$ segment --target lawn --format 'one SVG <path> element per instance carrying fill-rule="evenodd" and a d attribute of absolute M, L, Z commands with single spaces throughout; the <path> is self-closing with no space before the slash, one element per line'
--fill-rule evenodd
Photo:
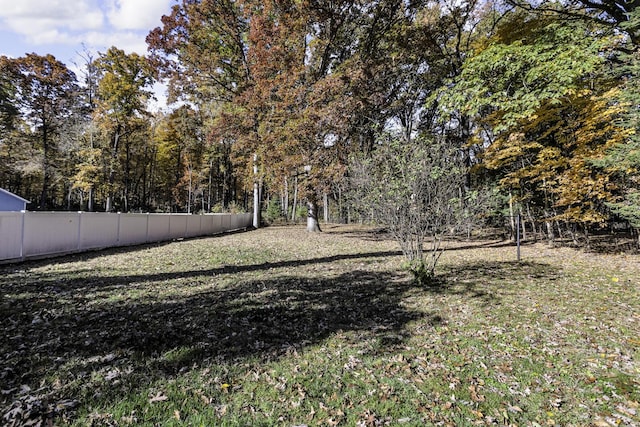
<path fill-rule="evenodd" d="M 328 226 L 323 234 L 307 234 L 302 227 L 273 227 L 250 232 L 94 253 L 0 267 L 0 413 L 2 425 L 200 425 L 366 426 L 395 425 L 640 426 L 640 257 L 636 255 L 588 253 L 567 248 L 553 249 L 542 243 L 523 246 L 521 263 L 512 244 L 496 241 L 450 242 L 438 268 L 438 285 L 417 286 L 405 270 L 398 246 L 383 233 L 360 227 Z"/>

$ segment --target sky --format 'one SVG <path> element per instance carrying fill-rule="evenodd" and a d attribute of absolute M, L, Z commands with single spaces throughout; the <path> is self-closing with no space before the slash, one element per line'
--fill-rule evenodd
<path fill-rule="evenodd" d="M 111 45 L 130 53 L 147 54 L 147 48 L 145 39 L 150 30 L 161 25 L 161 16 L 169 13 L 176 0 L 0 0 L 0 55 L 19 58 L 27 53 L 35 53 L 41 55 L 52 54 L 77 74 L 83 63 L 82 52 L 91 52 L 95 58 L 97 52 L 105 52 Z M 156 88 L 157 96 L 162 97 L 162 93 Z"/>

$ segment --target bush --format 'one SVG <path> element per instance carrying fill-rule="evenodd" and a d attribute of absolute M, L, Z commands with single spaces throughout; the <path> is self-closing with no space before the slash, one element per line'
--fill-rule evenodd
<path fill-rule="evenodd" d="M 442 252 L 440 243 L 443 235 L 450 232 L 459 221 L 455 200 L 458 196 L 460 188 L 464 185 L 464 170 L 455 147 L 449 147 L 437 138 L 429 139 L 408 140 L 388 135 L 388 139 L 380 144 L 371 157 L 353 160 L 352 165 L 352 196 L 361 212 L 370 213 L 376 222 L 387 226 L 390 232 L 398 242 L 407 260 L 409 268 L 420 283 L 434 278 L 436 265 Z M 430 244 L 429 248 L 425 251 L 424 244 Z"/>
<path fill-rule="evenodd" d="M 280 200 L 277 198 L 271 198 L 263 215 L 264 220 L 269 224 L 287 221 L 282 211 Z"/>

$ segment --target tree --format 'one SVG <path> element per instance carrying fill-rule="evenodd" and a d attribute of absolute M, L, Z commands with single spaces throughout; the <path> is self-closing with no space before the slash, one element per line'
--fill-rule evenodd
<path fill-rule="evenodd" d="M 196 209 L 196 197 L 199 193 L 201 197 L 200 209 L 204 209 L 202 197 L 207 187 L 208 177 L 205 173 L 205 168 L 207 151 L 205 146 L 206 140 L 201 130 L 202 122 L 198 112 L 187 106 L 182 106 L 171 113 L 168 118 L 168 124 L 172 137 L 173 152 L 175 156 L 175 182 L 173 188 L 173 194 L 176 201 L 189 213 Z"/>
<path fill-rule="evenodd" d="M 604 158 L 594 159 L 590 164 L 600 169 L 599 173 L 608 175 L 612 178 L 618 197 L 607 200 L 606 204 L 613 213 L 630 222 L 638 233 L 637 211 L 640 207 L 636 188 L 639 181 L 637 174 L 638 166 L 637 143 L 635 135 L 638 125 L 637 117 L 638 113 L 637 104 L 638 99 L 637 70 L 638 51 L 640 43 L 640 10 L 636 1 L 606 0 L 576 0 L 560 3 L 549 1 L 535 2 L 516 0 L 509 0 L 513 5 L 540 16 L 553 14 L 565 21 L 573 21 L 577 19 L 592 25 L 596 24 L 601 28 L 600 35 L 613 33 L 621 40 L 608 55 L 612 57 L 609 67 L 609 75 L 619 83 L 618 101 L 626 105 L 627 110 L 621 117 L 622 132 L 629 135 L 625 141 L 616 140 Z"/>
<path fill-rule="evenodd" d="M 78 98 L 79 103 L 78 108 L 77 139 L 76 144 L 77 158 L 75 175 L 73 177 L 73 186 L 81 192 L 81 199 L 86 193 L 86 210 L 94 212 L 95 188 L 99 181 L 99 159 L 101 152 L 96 146 L 97 125 L 92 119 L 96 109 L 97 86 L 100 77 L 98 69 L 96 68 L 95 55 L 86 48 L 79 54 L 83 61 L 82 65 L 75 64 L 77 68 L 81 69 L 81 79 L 80 92 Z"/>
<path fill-rule="evenodd" d="M 0 59 L 0 178 L 0 186 L 17 191 L 14 185 L 17 180 L 13 171 L 16 153 L 14 146 L 16 142 L 14 137 L 19 124 L 20 114 L 17 104 L 16 98 L 18 89 L 15 84 L 15 80 L 11 78 L 11 71 L 12 65 L 10 60 L 6 57 L 2 56 Z"/>
<path fill-rule="evenodd" d="M 629 222 L 637 234 L 638 238 L 638 245 L 640 246 L 640 177 L 640 136 L 637 131 L 640 127 L 640 85 L 637 81 L 640 77 L 640 49 L 636 48 L 629 53 L 620 56 L 621 64 L 618 70 L 618 77 L 622 82 L 617 99 L 625 109 L 621 115 L 619 124 L 625 131 L 625 139 L 616 141 L 610 145 L 606 155 L 594 163 L 598 167 L 613 174 L 615 181 L 618 186 L 620 197 L 615 200 L 609 200 L 607 206 L 620 218 Z M 633 17 L 633 21 L 640 21 L 640 13 L 636 12 Z"/>
<path fill-rule="evenodd" d="M 338 145 L 325 143 L 327 138 L 332 139 L 337 133 L 323 114 L 327 101 L 332 92 L 327 90 L 339 79 L 332 79 L 330 83 L 322 80 L 331 71 L 332 55 L 328 45 L 318 38 L 329 29 L 332 37 L 343 25 L 335 20 L 334 10 L 306 2 L 247 1 L 233 2 L 221 1 L 187 2 L 174 7 L 171 16 L 162 18 L 164 26 L 153 31 L 148 38 L 155 59 L 171 82 L 174 94 L 178 92 L 212 114 L 211 140 L 232 141 L 233 156 L 238 170 L 244 171 L 245 182 L 252 184 L 254 179 L 277 185 L 287 177 L 296 174 L 306 165 L 311 166 L 306 195 L 309 202 L 310 228 L 317 229 L 317 205 L 318 187 L 328 180 L 329 171 L 335 170 L 327 153 L 335 151 Z M 258 158 L 260 175 L 254 178 L 252 158 Z M 336 10 L 350 10 L 350 2 L 336 2 Z M 314 12 L 323 22 L 313 21 Z M 336 23 L 332 28 L 325 25 L 325 21 Z"/>
<path fill-rule="evenodd" d="M 367 41 L 353 58 L 350 87 L 357 100 L 352 131 L 353 139 L 359 138 L 361 150 L 366 153 L 375 152 L 379 138 L 391 129 L 401 131 L 402 138 L 408 142 L 420 135 L 423 140 L 435 139 L 451 147 L 456 147 L 467 172 L 465 179 L 459 187 L 458 208 L 460 212 L 470 212 L 477 199 L 477 194 L 472 187 L 471 167 L 479 161 L 477 141 L 472 140 L 474 128 L 478 125 L 468 111 L 458 106 L 442 106 L 438 95 L 438 89 L 448 86 L 452 80 L 462 73 L 464 63 L 482 41 L 493 33 L 499 18 L 491 3 L 469 2 L 390 2 L 380 2 L 387 5 L 375 19 L 368 32 Z"/>
<path fill-rule="evenodd" d="M 151 96 L 150 87 L 154 80 L 154 73 L 145 58 L 135 53 L 127 54 L 122 50 L 112 47 L 96 60 L 96 67 L 101 76 L 97 89 L 97 95 L 95 119 L 101 128 L 108 142 L 108 147 L 102 155 L 108 159 L 107 170 L 106 190 L 107 194 L 105 206 L 106 211 L 113 210 L 116 185 L 116 177 L 119 171 L 122 172 L 122 209 L 127 212 L 129 208 L 131 144 L 135 141 L 134 134 L 138 132 L 147 132 L 149 124 L 148 120 L 147 103 Z M 124 162 L 119 159 L 120 150 L 124 150 Z"/>
<path fill-rule="evenodd" d="M 615 121 L 622 110 L 616 100 L 615 82 L 600 71 L 607 58 L 604 54 L 615 42 L 615 38 L 604 37 L 597 26 L 583 21 L 565 22 L 556 15 L 545 16 L 533 15 L 519 10 L 504 19 L 495 35 L 472 57 L 467 60 L 454 85 L 440 92 L 442 108 L 457 108 L 467 111 L 479 124 L 476 135 L 479 144 L 484 145 L 483 166 L 497 172 L 503 190 L 516 193 L 534 222 L 534 215 L 546 222 L 548 238 L 554 239 L 553 222 L 564 221 L 586 225 L 603 223 L 608 217 L 606 203 L 615 199 L 616 195 L 611 173 L 595 169 L 592 162 L 603 156 L 608 147 L 620 140 L 624 133 Z"/>
<path fill-rule="evenodd" d="M 625 33 L 633 45 L 637 45 L 640 41 L 640 21 L 634 18 L 638 13 L 638 3 L 634 1 L 618 0 L 572 0 L 564 2 L 558 2 L 554 0 L 533 1 L 523 0 L 507 0 L 507 2 L 527 11 L 542 15 L 554 14 L 565 22 L 580 20 L 584 22 L 595 23 L 602 27 Z"/>
<path fill-rule="evenodd" d="M 0 132 L 3 135 L 13 129 L 15 122 L 19 115 L 19 110 L 16 104 L 17 88 L 15 82 L 12 78 L 11 61 L 9 58 L 2 56 L 0 59 Z"/>
<path fill-rule="evenodd" d="M 40 209 L 44 209 L 52 204 L 49 198 L 49 187 L 54 179 L 55 157 L 57 153 L 56 144 L 61 129 L 65 121 L 72 113 L 72 108 L 77 90 L 76 75 L 52 55 L 40 56 L 33 53 L 24 57 L 11 60 L 3 59 L 9 63 L 10 75 L 17 87 L 16 102 L 23 114 L 26 121 L 34 130 L 38 148 L 41 154 L 41 176 Z"/>

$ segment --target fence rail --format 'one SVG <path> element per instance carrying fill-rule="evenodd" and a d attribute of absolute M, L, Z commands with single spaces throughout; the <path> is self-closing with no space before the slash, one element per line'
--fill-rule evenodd
<path fill-rule="evenodd" d="M 18 261 L 34 258 L 40 258 L 84 251 L 165 241 L 176 239 L 210 235 L 247 228 L 252 226 L 252 214 L 206 214 L 202 215 L 180 214 L 150 214 L 70 212 L 23 212 L 0 212 L 0 263 Z"/>

